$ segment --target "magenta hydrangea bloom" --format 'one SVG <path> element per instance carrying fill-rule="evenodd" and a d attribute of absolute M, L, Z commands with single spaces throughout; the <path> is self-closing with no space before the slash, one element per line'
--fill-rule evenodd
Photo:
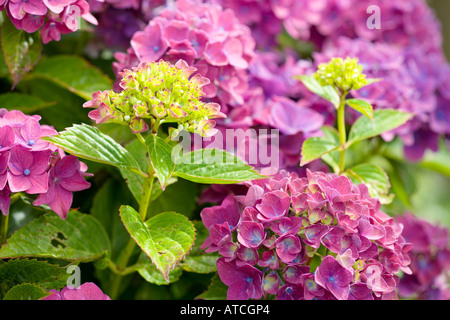
<path fill-rule="evenodd" d="M 406 240 L 412 244 L 412 249 L 410 253 L 412 275 L 406 274 L 402 277 L 398 286 L 400 297 L 404 298 L 426 300 L 446 300 L 450 299 L 449 276 L 448 271 L 450 267 L 450 243 L 447 228 L 429 222 L 419 218 L 410 213 L 397 216 L 396 220 L 403 225 L 403 229 L 402 234 Z"/>
<path fill-rule="evenodd" d="M 51 126 L 39 124 L 40 116 L 30 116 L 16 110 L 9 111 L 0 108 L 0 208 L 3 214 L 7 215 L 9 211 L 11 193 L 24 192 L 30 195 L 37 195 L 34 205 L 41 205 L 46 204 L 64 220 L 72 204 L 73 192 L 90 188 L 90 183 L 86 181 L 84 177 L 92 175 L 86 173 L 87 167 L 74 156 L 66 156 L 63 151 L 42 139 L 44 137 L 57 134 L 56 130 Z"/>
<path fill-rule="evenodd" d="M 29 33 L 37 32 L 40 28 L 40 32 L 43 44 L 54 40 L 59 41 L 62 34 L 70 33 L 75 31 L 79 28 L 78 21 L 80 17 L 90 23 L 97 25 L 97 20 L 90 12 L 89 3 L 85 0 L 9 0 L 0 6 L 0 10 L 5 10 L 7 14 L 16 28 Z"/>
<path fill-rule="evenodd" d="M 101 289 L 95 284 L 91 282 L 87 282 L 82 284 L 79 288 L 73 288 L 65 287 L 60 291 L 52 289 L 50 291 L 52 294 L 40 300 L 111 300 L 109 296 L 103 293 Z"/>
<path fill-rule="evenodd" d="M 411 245 L 402 237 L 402 226 L 380 210 L 379 199 L 371 198 L 365 184 L 354 185 L 349 178 L 329 173 L 307 171 L 307 176 L 301 178 L 297 174 L 282 170 L 270 179 L 250 181 L 245 183 L 248 188 L 247 194 L 228 195 L 221 205 L 204 208 L 200 215 L 210 234 L 201 247 L 208 252 L 217 252 L 222 256 L 217 263 L 219 276 L 229 288 L 229 298 L 254 299 L 261 294 L 266 297 L 272 296 L 278 299 L 395 299 L 399 273 L 411 274 L 409 252 Z M 224 226 L 229 226 L 224 218 L 226 212 L 231 212 L 237 225 L 228 231 Z M 252 289 L 257 295 L 243 294 L 241 288 L 247 288 L 246 278 L 250 284 L 261 286 Z M 227 234 L 220 243 L 212 240 L 219 227 Z M 243 267 L 257 275 L 258 281 L 251 277 Z M 240 205 L 231 206 L 235 201 Z"/>

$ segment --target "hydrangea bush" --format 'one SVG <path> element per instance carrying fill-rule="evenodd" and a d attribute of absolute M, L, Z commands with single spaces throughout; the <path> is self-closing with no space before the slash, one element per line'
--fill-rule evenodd
<path fill-rule="evenodd" d="M 425 0 L 404 1 L 328 0 L 313 1 L 233 0 L 0 0 L 0 218 L 0 300 L 226 300 L 449 300 L 450 294 L 449 201 L 447 195 L 450 173 L 450 68 L 442 46 L 444 34 L 433 10 Z"/>

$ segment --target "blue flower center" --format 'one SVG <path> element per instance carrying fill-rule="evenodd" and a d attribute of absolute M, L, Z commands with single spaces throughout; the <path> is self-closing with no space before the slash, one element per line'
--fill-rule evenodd
<path fill-rule="evenodd" d="M 330 276 L 328 280 L 330 281 L 328 282 L 334 282 L 335 280 L 336 279 L 332 276 Z"/>
<path fill-rule="evenodd" d="M 30 174 L 30 170 L 29 169 L 25 169 L 24 171 L 24 175 L 27 176 Z"/>
<path fill-rule="evenodd" d="M 286 289 L 286 293 L 290 294 L 291 292 L 292 294 L 292 289 L 293 288 L 289 287 Z"/>
<path fill-rule="evenodd" d="M 34 145 L 35 141 L 31 139 L 28 141 L 28 145 L 30 146 Z"/>
<path fill-rule="evenodd" d="M 153 48 L 154 52 L 160 51 L 159 50 L 159 46 L 154 46 Z"/>
<path fill-rule="evenodd" d="M 251 283 L 252 282 L 252 278 L 251 277 L 247 277 L 246 280 L 247 283 Z"/>

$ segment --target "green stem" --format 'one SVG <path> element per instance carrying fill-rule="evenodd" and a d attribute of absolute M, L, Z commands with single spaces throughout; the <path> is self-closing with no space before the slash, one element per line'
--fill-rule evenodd
<path fill-rule="evenodd" d="M 117 299 L 119 294 L 121 281 L 124 275 L 131 273 L 135 269 L 126 268 L 136 246 L 136 243 L 133 238 L 130 238 L 127 245 L 121 253 L 119 257 L 116 266 L 112 261 L 110 264 L 110 268 L 111 268 L 111 264 L 115 266 L 113 268 L 114 274 L 111 283 L 110 293 L 110 297 L 112 300 Z M 143 191 L 141 199 L 139 206 L 139 214 L 142 221 L 145 222 L 147 218 L 147 214 L 148 210 L 151 200 L 152 189 L 155 176 L 153 168 L 150 161 L 149 168 L 148 177 L 144 180 L 143 187 Z M 142 141 L 143 137 L 138 134 L 138 139 Z"/>
<path fill-rule="evenodd" d="M 342 174 L 345 168 L 345 150 L 346 138 L 345 115 L 345 98 L 348 92 L 344 92 L 341 96 L 340 98 L 340 102 L 339 107 L 337 111 L 337 122 L 339 134 L 340 143 L 341 145 L 339 159 L 339 174 Z"/>
<path fill-rule="evenodd" d="M 0 242 L 0 245 L 4 244 L 6 242 L 8 229 L 9 218 L 9 214 L 7 215 L 3 215 L 2 213 L 1 224 Z"/>

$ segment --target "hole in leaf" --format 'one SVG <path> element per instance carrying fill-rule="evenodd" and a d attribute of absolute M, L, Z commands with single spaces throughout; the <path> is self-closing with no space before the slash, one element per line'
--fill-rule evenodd
<path fill-rule="evenodd" d="M 57 238 L 63 241 L 66 240 L 68 239 L 64 236 L 64 234 L 60 232 L 59 232 L 57 234 Z"/>
<path fill-rule="evenodd" d="M 51 245 L 55 248 L 56 248 L 60 247 L 64 249 L 64 248 L 68 247 L 62 242 L 60 241 L 62 240 L 56 239 L 52 239 L 51 241 Z"/>

